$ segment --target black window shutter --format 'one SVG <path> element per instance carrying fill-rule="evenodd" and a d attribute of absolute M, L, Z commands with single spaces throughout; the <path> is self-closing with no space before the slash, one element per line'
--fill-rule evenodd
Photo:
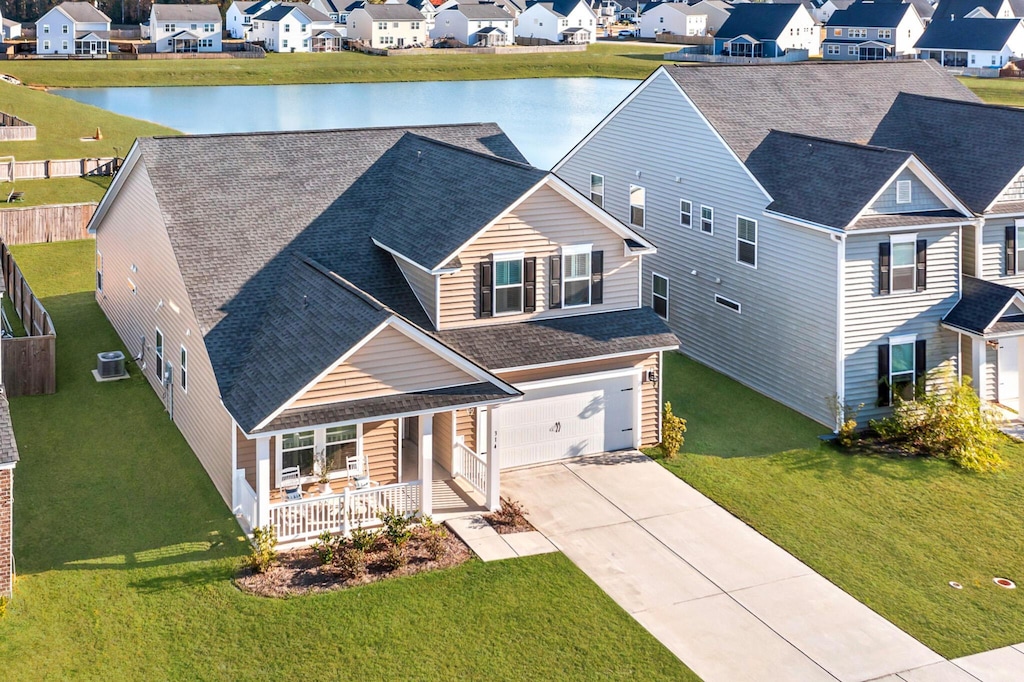
<path fill-rule="evenodd" d="M 479 262 L 478 267 L 479 317 L 489 317 L 493 316 L 493 265 L 490 259 Z"/>
<path fill-rule="evenodd" d="M 549 288 L 548 299 L 548 309 L 554 309 L 561 308 L 561 255 L 549 256 L 548 263 L 548 284 Z"/>
<path fill-rule="evenodd" d="M 1016 229 L 1014 225 L 1010 225 L 1005 227 L 1005 275 L 1016 275 Z"/>
<path fill-rule="evenodd" d="M 597 304 L 603 303 L 603 251 L 591 251 L 591 304 Z"/>
<path fill-rule="evenodd" d="M 879 295 L 887 295 L 890 293 L 890 243 L 886 241 L 879 243 Z"/>
<path fill-rule="evenodd" d="M 923 338 L 915 341 L 915 395 L 919 396 L 923 396 L 925 387 L 924 382 L 927 372 L 927 359 L 926 342 Z"/>
<path fill-rule="evenodd" d="M 920 292 L 926 290 L 927 269 L 927 239 L 918 239 L 916 243 L 916 266 L 917 270 L 916 287 L 916 291 Z"/>
<path fill-rule="evenodd" d="M 877 406 L 884 407 L 890 405 L 889 362 L 889 344 L 883 344 L 878 347 L 878 393 Z"/>
<path fill-rule="evenodd" d="M 536 257 L 524 258 L 523 267 L 524 275 L 523 280 L 524 294 L 523 298 L 524 304 L 524 312 L 535 312 L 536 308 Z"/>

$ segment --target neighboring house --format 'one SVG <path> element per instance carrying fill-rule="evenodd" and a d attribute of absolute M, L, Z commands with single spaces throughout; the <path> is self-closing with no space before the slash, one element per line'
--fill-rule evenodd
<path fill-rule="evenodd" d="M 640 10 L 641 4 L 640 0 L 619 0 L 620 8 L 617 10 L 615 19 L 619 22 L 632 23 L 636 23 L 640 17 Z"/>
<path fill-rule="evenodd" d="M 336 23 L 343 23 L 342 16 L 347 14 L 340 0 L 309 0 L 308 5 L 314 9 L 328 16 Z"/>
<path fill-rule="evenodd" d="M 150 39 L 156 46 L 156 51 L 177 53 L 196 52 L 221 52 L 223 27 L 219 7 L 213 4 L 154 4 L 151 9 L 150 18 Z"/>
<path fill-rule="evenodd" d="M 522 13 L 523 7 L 517 2 L 513 0 L 472 0 L 468 3 L 457 0 L 448 0 L 436 6 L 436 13 L 452 7 L 456 5 L 475 4 L 482 2 L 485 4 L 492 4 L 502 9 L 515 19 Z"/>
<path fill-rule="evenodd" d="M 685 36 L 703 36 L 709 33 L 707 23 L 708 17 L 695 7 L 682 2 L 662 2 L 647 6 L 639 21 L 640 37 L 653 38 L 658 34 L 663 33 Z"/>
<path fill-rule="evenodd" d="M 90 223 L 103 280 L 97 300 L 226 502 L 237 512 L 247 530 L 272 524 L 284 543 L 371 522 L 385 503 L 402 512 L 436 513 L 435 488 L 451 499 L 450 479 L 457 474 L 493 510 L 499 503 L 502 469 L 652 444 L 660 440 L 662 353 L 679 345 L 667 327 L 640 299 L 641 258 L 655 251 L 644 235 L 621 224 L 549 172 L 532 168 L 494 123 L 451 126 L 144 138 L 135 143 Z M 292 501 L 281 489 L 316 482 L 314 462 L 324 452 L 335 492 Z M 279 193 L 289 186 L 295 200 L 254 203 Z M 436 195 L 438 178 L 444 178 L 445 194 Z M 240 163 L 258 157 L 274 163 Z"/>
<path fill-rule="evenodd" d="M 2 36 L 4 40 L 12 40 L 21 37 L 22 33 L 22 25 L 18 22 L 3 17 L 2 22 Z"/>
<path fill-rule="evenodd" d="M 597 42 L 597 17 L 590 5 L 584 0 L 557 0 L 553 2 L 535 2 L 528 4 L 527 9 L 519 16 L 515 31 L 515 37 L 544 39 L 556 43 L 582 44 Z"/>
<path fill-rule="evenodd" d="M 469 4 L 458 4 L 437 13 L 430 36 L 434 40 L 449 38 L 470 46 L 478 45 L 487 47 L 507 45 L 512 42 L 514 18 L 504 10 L 493 4 L 485 3 L 471 3 Z"/>
<path fill-rule="evenodd" d="M 428 33 L 434 28 L 435 18 L 439 11 L 439 8 L 433 4 L 432 0 L 407 0 L 407 4 L 419 11 L 423 16 L 425 29 Z"/>
<path fill-rule="evenodd" d="M 225 27 L 231 37 L 237 39 L 247 38 L 247 33 L 251 27 L 252 18 L 262 12 L 276 6 L 277 2 L 273 0 L 260 0 L 256 1 L 234 0 L 225 14 Z M 315 0 L 309 4 L 315 7 L 314 3 L 319 0 Z"/>
<path fill-rule="evenodd" d="M 19 459 L 18 451 L 10 416 L 9 405 L 5 396 L 0 392 L 0 597 L 11 597 L 15 573 L 15 564 L 13 550 L 13 497 L 14 471 Z"/>
<path fill-rule="evenodd" d="M 809 56 L 818 56 L 820 52 L 820 28 L 808 10 L 801 4 L 744 3 L 734 5 L 729 17 L 715 36 L 715 53 L 729 56 L 750 57 L 780 57 L 793 49 L 807 50 Z"/>
<path fill-rule="evenodd" d="M 108 55 L 111 19 L 88 2 L 64 2 L 47 11 L 36 23 L 36 53 L 42 55 Z"/>
<path fill-rule="evenodd" d="M 262 42 L 268 51 L 283 53 L 335 51 L 340 50 L 341 36 L 335 29 L 335 22 L 328 16 L 304 3 L 282 2 L 260 13 L 252 18 L 252 25 L 248 34 L 251 41 Z"/>
<path fill-rule="evenodd" d="M 1003 278 L 999 284 L 1024 286 L 1014 259 L 1004 268 L 1003 253 L 1024 242 L 1014 231 L 1024 206 L 1024 111 L 981 105 L 975 95 L 933 63 L 917 60 L 848 64 L 803 63 L 699 68 L 662 66 L 554 167 L 554 173 L 580 191 L 599 186 L 595 197 L 613 216 L 640 229 L 659 249 L 644 261 L 644 302 L 655 306 L 679 335 L 682 352 L 820 422 L 835 427 L 832 400 L 858 409 L 861 422 L 888 415 L 893 391 L 913 397 L 911 386 L 933 369 L 958 370 L 963 348 L 976 355 L 962 366 L 994 362 L 995 349 L 942 323 L 961 298 L 961 275 Z M 977 387 L 990 397 L 995 368 L 984 364 L 987 375 L 973 369 Z M 615 153 L 625 136 L 631 141 L 628 161 Z M 992 225 L 980 230 L 978 213 L 990 210 Z M 699 166 L 680 164 L 680 159 L 701 159 Z"/>
<path fill-rule="evenodd" d="M 422 13 L 410 5 L 402 3 L 386 4 L 377 4 L 367 3 L 349 13 L 347 25 L 349 38 L 360 41 L 374 48 L 401 48 L 424 44 L 428 36 L 425 19 Z"/>
<path fill-rule="evenodd" d="M 900 3 L 857 2 L 845 10 L 836 11 L 825 28 L 825 38 L 822 43 L 822 58 L 829 60 L 874 61 L 918 54 L 915 45 L 924 31 L 924 24 L 913 5 Z"/>
<path fill-rule="evenodd" d="M 935 10 L 935 5 L 929 0 L 909 0 L 908 4 L 912 4 L 925 25 L 930 21 L 934 14 Z M 884 3 L 902 3 L 908 0 L 869 0 L 877 4 Z M 1024 2 L 1024 0 L 1012 0 L 1012 2 Z"/>
<path fill-rule="evenodd" d="M 931 59 L 947 67 L 1001 68 L 1010 61 L 1024 57 L 1024 28 L 1020 19 L 967 18 L 954 20 L 933 20 L 915 45 L 921 59 Z"/>
<path fill-rule="evenodd" d="M 940 0 L 935 7 L 933 21 L 947 21 L 966 18 L 1012 18 L 1016 16 L 1009 0 Z"/>

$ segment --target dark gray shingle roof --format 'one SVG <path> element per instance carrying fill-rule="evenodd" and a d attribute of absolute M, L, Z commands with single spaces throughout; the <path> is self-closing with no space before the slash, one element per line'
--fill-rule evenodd
<path fill-rule="evenodd" d="M 910 9 L 910 4 L 891 2 L 874 2 L 868 3 L 858 2 L 845 9 L 834 12 L 827 23 L 827 27 L 858 27 L 895 28 Z"/>
<path fill-rule="evenodd" d="M 304 3 L 287 2 L 289 3 L 282 3 L 259 14 L 253 18 L 257 20 L 272 22 L 279 21 L 294 11 L 299 11 L 311 21 L 326 22 L 332 21 L 330 17 L 322 12 Z"/>
<path fill-rule="evenodd" d="M 474 362 L 493 371 L 542 364 L 573 361 L 593 357 L 661 348 L 676 348 L 679 341 L 669 330 L 664 321 L 649 308 L 627 310 L 533 321 L 529 322 L 445 330 L 434 333 L 439 339 Z"/>
<path fill-rule="evenodd" d="M 936 21 L 949 21 L 951 16 L 958 18 L 962 18 L 971 12 L 978 8 L 983 8 L 993 17 L 997 16 L 1003 0 L 940 0 L 935 8 L 934 17 Z"/>
<path fill-rule="evenodd" d="M 401 3 L 375 4 L 367 2 L 361 9 L 365 10 L 371 17 L 374 21 L 422 21 L 424 18 L 422 13 L 415 8 L 407 4 Z"/>
<path fill-rule="evenodd" d="M 930 60 L 909 60 L 893 62 L 805 62 L 792 64 L 694 67 L 690 66 L 666 67 L 666 71 L 680 86 L 740 158 L 744 160 L 772 129 L 866 144 L 900 92 L 918 93 L 978 103 L 978 97 Z"/>
<path fill-rule="evenodd" d="M 946 100 L 902 93 L 881 121 L 871 139 L 871 144 L 913 151 L 969 207 L 977 213 L 982 213 L 1024 167 L 1024 109 Z"/>
<path fill-rule="evenodd" d="M 1019 292 L 1013 288 L 963 275 L 961 299 L 947 314 L 943 320 L 946 324 L 981 335 L 997 323 L 997 318 L 1000 314 Z"/>
<path fill-rule="evenodd" d="M 212 4 L 154 4 L 152 7 L 157 21 L 207 22 L 218 23 L 222 21 L 219 6 Z"/>
<path fill-rule="evenodd" d="M 460 3 L 451 9 L 457 10 L 469 19 L 476 20 L 505 20 L 512 19 L 511 15 L 503 9 L 493 4 L 487 3 Z"/>
<path fill-rule="evenodd" d="M 7 465 L 16 464 L 19 460 L 19 454 L 10 414 L 9 404 L 5 395 L 0 392 L 0 465 Z"/>
<path fill-rule="evenodd" d="M 95 7 L 89 2 L 63 2 L 57 6 L 76 22 L 83 22 L 87 23 L 102 22 L 110 23 L 111 19 L 106 15 Z"/>
<path fill-rule="evenodd" d="M 730 39 L 743 35 L 748 35 L 758 40 L 776 40 L 801 7 L 799 3 L 793 4 L 743 3 L 734 5 L 728 18 L 715 36 L 716 39 Z"/>
<path fill-rule="evenodd" d="M 991 19 L 985 18 L 957 19 L 956 21 L 942 20 L 936 17 L 929 25 L 915 44 L 916 49 L 943 49 L 1000 51 L 1005 47 L 1011 35 L 1020 25 L 1020 19 Z"/>

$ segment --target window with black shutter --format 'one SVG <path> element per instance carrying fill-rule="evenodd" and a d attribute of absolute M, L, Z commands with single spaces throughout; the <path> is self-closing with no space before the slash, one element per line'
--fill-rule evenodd
<path fill-rule="evenodd" d="M 888 295 L 890 292 L 890 245 L 888 241 L 879 243 L 879 261 L 878 282 L 879 280 L 878 290 L 880 295 Z"/>
<path fill-rule="evenodd" d="M 561 262 L 562 258 L 560 254 L 548 257 L 548 271 L 547 275 L 549 291 L 548 292 L 548 309 L 554 309 L 561 308 Z"/>
<path fill-rule="evenodd" d="M 532 257 L 523 259 L 523 311 L 528 313 L 535 312 L 536 308 L 536 257 Z"/>
<path fill-rule="evenodd" d="M 927 274 L 927 239 L 918 239 L 916 242 L 916 291 L 921 292 L 926 290 Z"/>
<path fill-rule="evenodd" d="M 493 316 L 493 266 L 489 259 L 478 264 L 478 289 L 479 317 L 483 318 Z"/>
<path fill-rule="evenodd" d="M 1016 274 L 1016 258 L 1017 254 L 1016 247 L 1017 228 L 1012 225 L 1005 227 L 1005 250 L 1004 275 L 1012 275 Z"/>
<path fill-rule="evenodd" d="M 878 347 L 878 368 L 877 377 L 878 381 L 877 404 L 880 407 L 890 406 L 890 386 L 889 363 L 889 344 L 883 344 Z"/>
<path fill-rule="evenodd" d="M 591 304 L 599 304 L 603 303 L 603 251 L 594 251 L 590 253 L 591 265 Z"/>

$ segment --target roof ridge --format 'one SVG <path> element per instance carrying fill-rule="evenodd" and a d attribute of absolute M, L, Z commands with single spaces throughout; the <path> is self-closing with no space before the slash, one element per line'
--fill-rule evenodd
<path fill-rule="evenodd" d="M 376 310 L 396 314 L 392 309 L 342 276 L 323 265 L 314 259 L 304 255 L 298 254 L 297 256 L 302 263 L 323 275 L 328 279 L 347 290 L 358 297 L 365 303 Z"/>
<path fill-rule="evenodd" d="M 903 154 L 911 156 L 916 155 L 911 151 L 881 146 L 829 138 L 807 134 L 787 131 L 771 128 L 768 133 L 779 133 L 794 137 L 822 142 L 871 151 Z"/>
<path fill-rule="evenodd" d="M 310 129 L 294 130 L 210 133 L 144 136 L 138 139 L 143 140 L 159 140 L 188 138 L 193 139 L 226 138 L 231 137 L 268 137 L 307 134 L 321 134 L 345 132 L 385 131 L 396 130 L 402 130 L 410 132 L 417 130 L 457 128 L 475 126 L 498 126 L 493 122 L 481 122 L 405 126 L 400 125 L 388 126 L 367 126 L 351 128 Z"/>
<path fill-rule="evenodd" d="M 489 161 L 497 161 L 524 170 L 536 170 L 549 175 L 551 171 L 544 171 L 528 163 L 524 163 L 501 157 L 488 154 L 450 143 L 438 140 L 412 132 L 408 134 L 428 143 L 440 146 L 482 158 Z"/>
<path fill-rule="evenodd" d="M 1010 105 L 990 103 L 981 101 L 958 100 L 931 95 L 925 95 L 907 92 L 900 92 L 896 97 L 907 97 L 930 100 L 949 104 L 960 105 L 967 105 L 989 109 L 996 109 L 1010 111 L 1018 113 L 1024 113 L 1024 109 Z"/>

